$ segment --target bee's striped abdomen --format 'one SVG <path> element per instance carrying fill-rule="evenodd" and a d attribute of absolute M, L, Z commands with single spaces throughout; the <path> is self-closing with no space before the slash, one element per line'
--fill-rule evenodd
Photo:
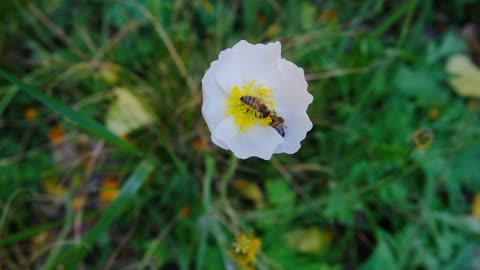
<path fill-rule="evenodd" d="M 244 97 L 243 95 L 240 99 L 242 102 L 248 105 L 253 106 L 253 105 L 255 102 L 256 98 L 252 96 L 246 95 Z"/>
<path fill-rule="evenodd" d="M 241 101 L 256 110 L 256 116 L 259 118 L 265 118 L 269 116 L 271 112 L 270 111 L 267 105 L 264 104 L 261 99 L 258 98 L 253 96 L 247 95 L 240 97 Z"/>

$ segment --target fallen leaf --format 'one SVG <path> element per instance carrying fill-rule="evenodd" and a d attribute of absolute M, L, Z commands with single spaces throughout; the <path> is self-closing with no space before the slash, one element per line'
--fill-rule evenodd
<path fill-rule="evenodd" d="M 57 181 L 52 179 L 47 179 L 43 181 L 42 182 L 42 187 L 45 192 L 52 196 L 56 198 L 62 197 L 66 194 L 67 190 Z"/>
<path fill-rule="evenodd" d="M 480 97 L 480 69 L 471 61 L 469 57 L 463 54 L 456 54 L 449 58 L 446 66 L 447 72 L 453 75 L 449 80 L 450 84 L 458 95 L 468 97 Z"/>
<path fill-rule="evenodd" d="M 318 254 L 325 250 L 330 244 L 332 240 L 333 236 L 331 232 L 318 229 L 320 228 L 310 227 L 312 228 L 293 230 L 295 231 L 290 232 L 285 236 L 288 246 L 297 250 L 300 252 L 308 254 Z"/>
<path fill-rule="evenodd" d="M 263 194 L 259 186 L 255 183 L 242 179 L 238 179 L 233 182 L 233 186 L 238 193 L 245 199 L 249 200 L 255 203 L 256 206 L 259 207 L 263 205 Z"/>
<path fill-rule="evenodd" d="M 115 88 L 113 91 L 116 98 L 114 102 L 110 106 L 107 112 L 105 123 L 108 129 L 119 136 L 124 136 L 136 129 L 151 124 L 154 120 L 154 116 L 147 107 L 146 103 L 138 97 L 133 94 L 130 90 L 123 88 Z"/>

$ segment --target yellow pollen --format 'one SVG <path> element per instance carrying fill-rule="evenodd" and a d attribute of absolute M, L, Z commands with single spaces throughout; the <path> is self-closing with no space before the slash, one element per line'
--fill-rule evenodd
<path fill-rule="evenodd" d="M 267 88 L 260 84 L 255 85 L 256 81 L 252 81 L 244 86 L 234 86 L 231 91 L 229 96 L 225 102 L 227 106 L 227 110 L 225 116 L 234 116 L 234 123 L 240 127 L 238 132 L 241 132 L 249 128 L 253 128 L 256 126 L 261 125 L 266 126 L 270 124 L 272 120 L 270 116 L 263 118 L 259 117 L 258 112 L 251 106 L 241 101 L 241 96 L 252 96 L 258 99 L 271 110 L 274 110 L 275 103 L 270 100 L 273 96 L 271 87 Z"/>

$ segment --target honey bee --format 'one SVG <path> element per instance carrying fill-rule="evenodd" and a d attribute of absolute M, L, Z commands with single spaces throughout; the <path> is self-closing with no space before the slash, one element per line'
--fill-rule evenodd
<path fill-rule="evenodd" d="M 285 121 L 283 117 L 279 116 L 273 111 L 270 115 L 272 121 L 270 124 L 271 128 L 272 126 L 283 138 L 285 135 L 285 128 L 286 128 L 284 124 Z"/>
<path fill-rule="evenodd" d="M 256 115 L 260 118 L 263 118 L 270 117 L 272 120 L 269 125 L 272 127 L 283 137 L 285 136 L 285 127 L 286 129 L 284 122 L 286 121 L 282 117 L 277 115 L 275 111 L 269 109 L 268 106 L 263 103 L 260 99 L 253 96 L 245 95 L 240 98 L 241 101 L 255 109 L 258 114 Z"/>
<path fill-rule="evenodd" d="M 240 98 L 241 101 L 246 104 L 250 106 L 258 112 L 258 117 L 260 118 L 264 118 L 268 117 L 271 113 L 268 107 L 258 98 L 252 96 L 246 95 Z"/>

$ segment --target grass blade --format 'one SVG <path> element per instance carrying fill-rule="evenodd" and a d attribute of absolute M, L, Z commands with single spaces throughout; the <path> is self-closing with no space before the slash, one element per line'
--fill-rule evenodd
<path fill-rule="evenodd" d="M 13 75 L 0 68 L 0 76 L 18 87 L 34 98 L 72 122 L 79 126 L 81 128 L 94 135 L 102 138 L 114 145 L 131 153 L 139 156 L 141 155 L 141 151 L 131 144 L 123 140 L 111 132 L 99 123 L 79 113 L 74 111 L 62 103 L 44 94 L 40 91 L 26 84 Z"/>
<path fill-rule="evenodd" d="M 0 116 L 1 116 L 8 105 L 12 100 L 17 93 L 19 89 L 16 87 L 10 87 L 12 88 L 7 88 L 7 90 L 4 96 L 0 101 Z"/>

